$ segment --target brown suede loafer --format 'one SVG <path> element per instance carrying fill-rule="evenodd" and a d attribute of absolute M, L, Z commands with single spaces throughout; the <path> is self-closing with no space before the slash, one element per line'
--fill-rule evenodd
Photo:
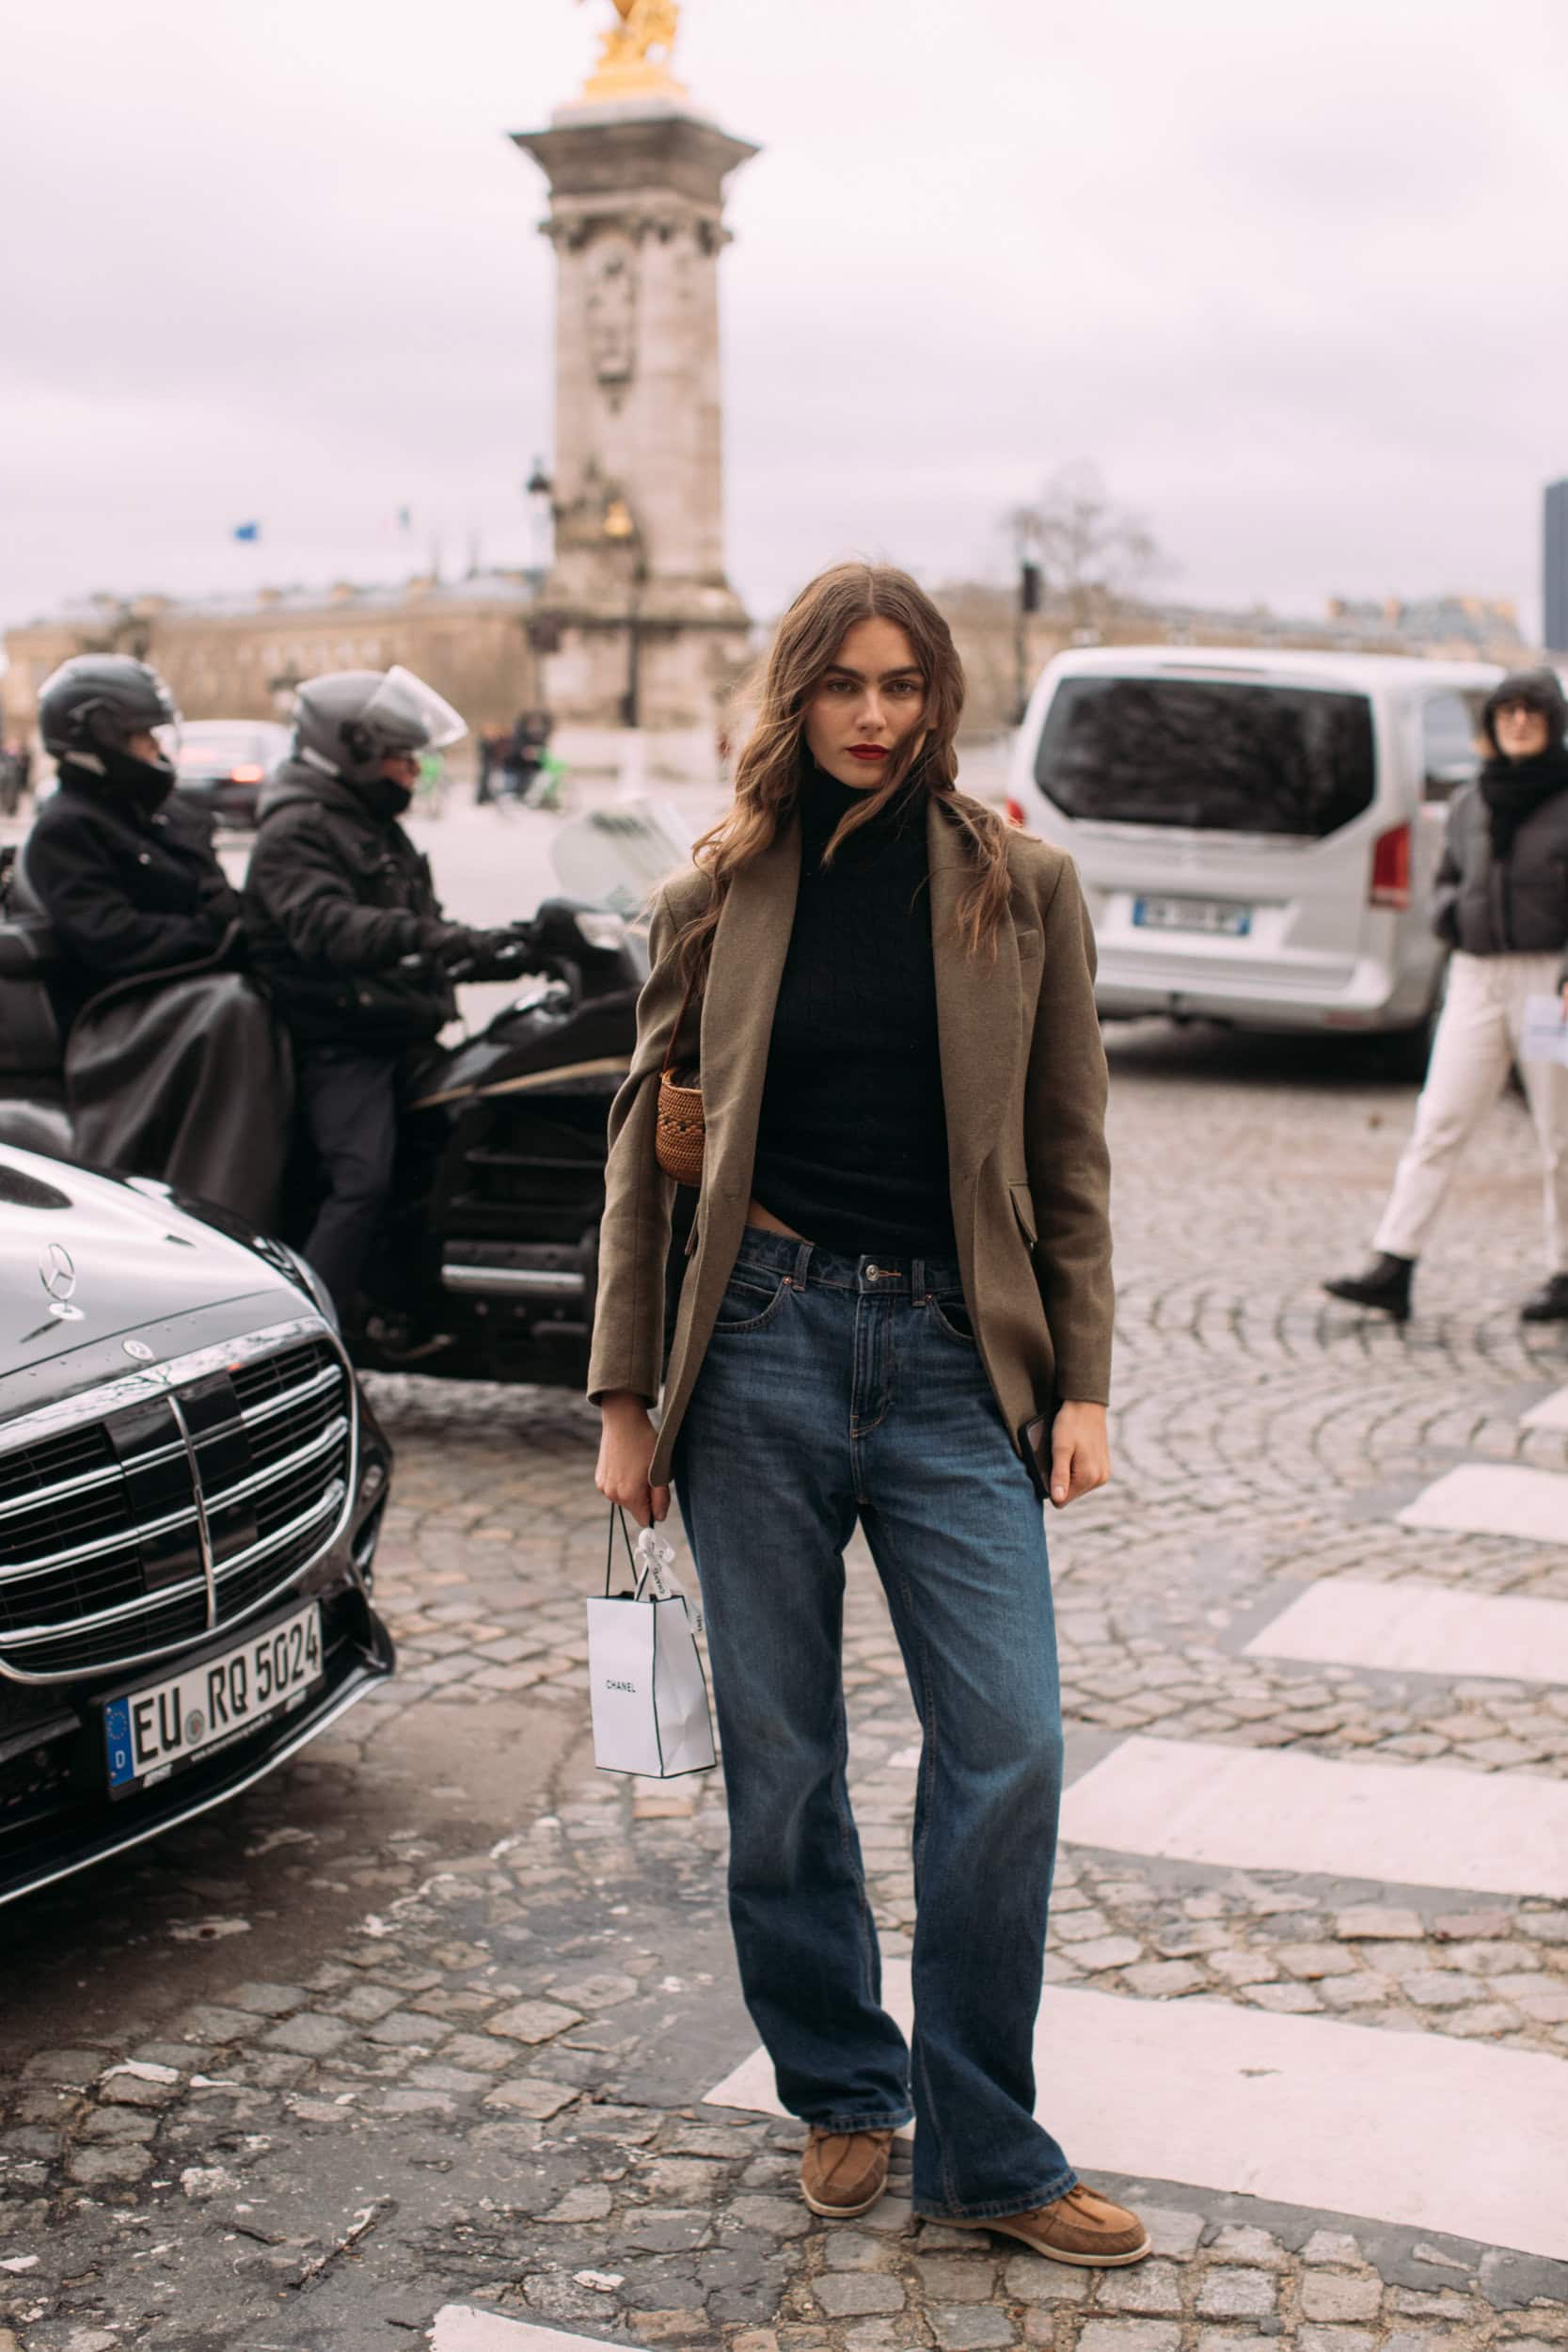
<path fill-rule="evenodd" d="M 1017 2240 L 1045 2258 L 1059 2263 L 1095 2268 L 1131 2265 L 1150 2252 L 1150 2240 L 1138 2217 L 1081 2183 L 1046 2207 L 977 2222 L 961 2222 L 955 2226 L 987 2229 Z"/>
<path fill-rule="evenodd" d="M 894 2132 L 890 2128 L 836 2134 L 813 2125 L 801 2166 L 801 2187 L 804 2201 L 813 2213 L 822 2217 L 847 2219 L 865 2214 L 879 2201 L 886 2186 Z"/>

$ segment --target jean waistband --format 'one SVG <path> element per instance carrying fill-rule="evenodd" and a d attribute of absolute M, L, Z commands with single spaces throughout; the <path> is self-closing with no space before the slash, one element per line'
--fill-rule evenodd
<path fill-rule="evenodd" d="M 934 1291 L 961 1292 L 961 1274 L 957 1259 L 950 1256 L 853 1258 L 756 1227 L 746 1228 L 736 1261 L 785 1275 L 802 1288 L 810 1284 L 886 1295 L 923 1296 Z"/>

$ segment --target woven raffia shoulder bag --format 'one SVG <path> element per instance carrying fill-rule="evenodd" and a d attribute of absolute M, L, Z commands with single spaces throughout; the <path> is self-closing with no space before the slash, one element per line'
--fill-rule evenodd
<path fill-rule="evenodd" d="M 705 1128 L 699 1072 L 674 1066 L 678 1042 L 692 998 L 695 977 L 689 978 L 667 1051 L 666 1062 L 660 1073 L 656 1118 L 656 1158 L 660 1169 L 677 1182 L 691 1186 L 701 1185 Z"/>

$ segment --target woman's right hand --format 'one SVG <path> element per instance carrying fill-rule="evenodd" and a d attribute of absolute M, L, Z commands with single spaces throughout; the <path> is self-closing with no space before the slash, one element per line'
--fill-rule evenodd
<path fill-rule="evenodd" d="M 596 1488 L 614 1504 L 629 1512 L 641 1527 L 663 1520 L 669 1512 L 670 1487 L 649 1486 L 649 1471 L 656 1444 L 656 1435 L 648 1408 L 635 1393 L 627 1391 L 609 1394 L 601 1402 L 602 1434 L 595 1477 Z"/>

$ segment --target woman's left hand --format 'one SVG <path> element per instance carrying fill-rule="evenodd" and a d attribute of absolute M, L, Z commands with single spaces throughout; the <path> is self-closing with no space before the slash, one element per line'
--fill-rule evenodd
<path fill-rule="evenodd" d="M 1097 1403 L 1067 1401 L 1060 1406 L 1053 1425 L 1050 1499 L 1053 1506 L 1058 1509 L 1105 1485 L 1111 1476 L 1106 1407 Z"/>

